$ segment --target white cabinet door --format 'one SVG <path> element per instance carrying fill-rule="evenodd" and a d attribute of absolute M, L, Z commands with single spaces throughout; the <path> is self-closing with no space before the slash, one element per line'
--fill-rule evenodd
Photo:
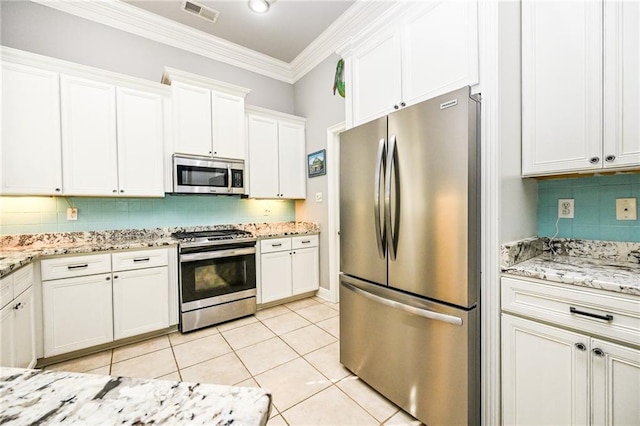
<path fill-rule="evenodd" d="M 49 281 L 43 281 L 44 354 L 46 358 L 52 356 L 109 342 L 113 340 L 112 292 L 111 273 Z"/>
<path fill-rule="evenodd" d="M 169 327 L 169 295 L 168 272 L 166 266 L 154 268 L 115 272 L 113 276 L 113 315 L 114 339 L 119 339 Z"/>
<path fill-rule="evenodd" d="M 174 152 L 178 153 L 208 156 L 212 155 L 212 131 L 211 93 L 209 89 L 178 82 L 172 82 L 173 113 L 174 121 Z"/>
<path fill-rule="evenodd" d="M 292 258 L 292 286 L 294 295 L 312 291 L 318 290 L 319 286 L 319 254 L 318 247 L 302 249 L 294 250 Z"/>
<path fill-rule="evenodd" d="M 62 136 L 64 195 L 80 195 L 103 196 L 116 194 L 118 186 L 116 131 L 116 90 L 114 85 L 61 74 Z"/>
<path fill-rule="evenodd" d="M 302 199 L 306 198 L 306 186 L 305 135 L 305 126 L 294 123 L 289 123 L 280 121 L 278 124 L 278 138 L 279 142 L 278 147 L 279 193 L 282 198 L 297 199 Z"/>
<path fill-rule="evenodd" d="M 18 368 L 31 368 L 35 366 L 36 362 L 35 340 L 34 303 L 33 289 L 32 286 L 15 299 L 13 303 L 15 315 L 13 328 L 15 353 L 14 366 Z"/>
<path fill-rule="evenodd" d="M 163 144 L 163 100 L 161 95 L 127 88 L 117 88 L 117 94 L 118 174 L 119 194 L 126 196 L 164 196 Z"/>
<path fill-rule="evenodd" d="M 640 425 L 640 351 L 638 350 L 595 339 L 592 339 L 592 423 L 599 425 Z"/>
<path fill-rule="evenodd" d="M 604 53 L 604 146 L 603 155 L 605 168 L 640 165 L 640 3 L 636 1 L 624 1 L 613 0 L 605 2 L 604 10 Z"/>
<path fill-rule="evenodd" d="M 249 114 L 248 119 L 249 161 L 249 196 L 252 198 L 277 198 L 279 194 L 278 149 L 278 121 L 270 118 L 262 117 Z"/>
<path fill-rule="evenodd" d="M 589 420 L 588 362 L 589 352 L 589 337 L 527 320 L 502 314 L 502 371 L 503 421 L 505 425 L 523 425 L 528 424 L 553 425 L 587 424 Z"/>
<path fill-rule="evenodd" d="M 60 127 L 60 106 L 59 77 L 58 73 L 4 62 L 2 66 L 2 92 L 0 96 L 2 104 L 2 126 L 0 155 L 2 163 L 1 190 L 2 194 L 38 195 L 60 195 L 62 190 L 62 173 Z"/>
<path fill-rule="evenodd" d="M 522 5 L 522 109 L 523 159 L 522 170 L 524 175 L 547 174 L 575 170 L 598 169 L 602 167 L 602 28 L 602 3 L 595 1 L 563 1 L 525 1 Z"/>
<path fill-rule="evenodd" d="M 404 25 L 402 48 L 402 101 L 409 105 L 440 95 L 467 85 L 478 84 L 478 74 L 477 2 L 473 1 L 443 1 L 430 3 L 419 13 L 412 15 Z"/>
<path fill-rule="evenodd" d="M 401 59 L 400 32 L 394 31 L 382 35 L 359 50 L 345 65 L 353 67 L 350 73 L 353 86 L 351 103 L 353 122 L 353 127 L 384 115 L 399 107 L 402 99 L 401 88 Z"/>
<path fill-rule="evenodd" d="M 10 367 L 14 367 L 15 363 L 14 338 L 14 304 L 9 304 L 0 311 L 0 366 Z"/>
<path fill-rule="evenodd" d="M 266 303 L 292 296 L 292 278 L 291 274 L 292 256 L 290 251 L 267 253 L 261 255 L 261 302 Z"/>
<path fill-rule="evenodd" d="M 244 111 L 244 97 L 215 92 L 211 92 L 213 145 L 213 155 L 220 157 L 238 159 L 244 160 L 246 156 L 245 151 L 245 134 Z"/>

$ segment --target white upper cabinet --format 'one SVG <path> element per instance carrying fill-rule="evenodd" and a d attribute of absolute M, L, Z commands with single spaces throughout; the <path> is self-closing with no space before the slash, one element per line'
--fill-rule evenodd
<path fill-rule="evenodd" d="M 605 54 L 604 61 L 604 168 L 631 166 L 638 167 L 640 163 L 640 3 L 636 1 L 606 1 L 604 11 L 604 50 Z"/>
<path fill-rule="evenodd" d="M 163 159 L 163 100 L 162 95 L 129 88 L 117 88 L 117 118 L 118 178 L 120 195 L 129 196 L 155 196 L 162 197 L 164 193 L 163 176 L 164 176 Z"/>
<path fill-rule="evenodd" d="M 173 152 L 183 154 L 220 157 L 244 160 L 246 156 L 245 147 L 244 100 L 250 90 L 197 75 L 169 68 L 164 68 L 163 83 L 172 85 L 173 115 Z"/>
<path fill-rule="evenodd" d="M 306 198 L 305 125 L 305 118 L 298 117 L 254 107 L 249 107 L 247 116 L 248 140 L 249 198 L 273 198 L 302 199 Z"/>
<path fill-rule="evenodd" d="M 2 115 L 2 129 L 0 151 L 2 173 L 1 180 L 1 194 L 43 195 L 58 195 L 62 193 L 59 87 L 59 74 L 55 72 L 3 61 L 2 66 L 2 91 L 0 95 Z"/>
<path fill-rule="evenodd" d="M 116 132 L 116 89 L 114 85 L 72 76 L 61 75 L 62 131 L 64 190 L 65 195 L 113 195 L 118 193 L 118 182 Z"/>
<path fill-rule="evenodd" d="M 478 44 L 477 1 L 429 1 L 401 5 L 395 9 L 404 11 L 381 28 L 379 23 L 365 30 L 338 52 L 345 58 L 346 102 L 347 127 L 352 127 L 374 119 L 400 108 L 411 105 L 461 87 L 478 83 Z"/>
<path fill-rule="evenodd" d="M 170 90 L 164 85 L 0 46 L 2 57 L 2 142 L 0 151 L 2 164 L 2 194 L 33 195 L 115 196 L 147 196 L 160 197 L 164 195 L 165 100 Z"/>
<path fill-rule="evenodd" d="M 581 172 L 591 172 L 603 169 L 627 169 L 640 167 L 640 125 L 637 118 L 640 114 L 638 97 L 640 93 L 640 38 L 638 30 L 640 23 L 640 6 L 635 2 L 611 1 L 563 1 L 550 2 L 524 1 L 522 7 L 522 123 L 523 129 L 522 172 L 525 176 L 548 175 Z"/>

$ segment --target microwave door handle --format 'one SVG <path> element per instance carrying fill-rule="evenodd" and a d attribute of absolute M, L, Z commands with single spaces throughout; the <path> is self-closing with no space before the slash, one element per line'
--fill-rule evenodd
<path fill-rule="evenodd" d="M 230 163 L 229 165 L 228 163 L 227 168 L 228 176 L 227 174 L 228 184 L 228 192 L 231 192 L 232 188 L 232 171 Z"/>
<path fill-rule="evenodd" d="M 381 178 L 384 179 L 385 169 L 385 165 L 386 147 L 385 140 L 383 137 L 378 143 L 378 147 L 374 177 L 374 211 L 375 229 L 377 245 L 380 256 L 384 258 L 386 254 L 386 236 L 385 221 L 381 220 L 380 207 L 380 188 Z"/>

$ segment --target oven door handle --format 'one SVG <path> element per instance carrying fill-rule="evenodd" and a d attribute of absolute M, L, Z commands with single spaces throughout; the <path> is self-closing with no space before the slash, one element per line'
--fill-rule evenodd
<path fill-rule="evenodd" d="M 255 254 L 256 250 L 254 246 L 249 248 L 234 249 L 211 251 L 198 253 L 184 254 L 180 255 L 180 262 L 188 262 L 202 260 L 213 259 L 251 254 Z"/>

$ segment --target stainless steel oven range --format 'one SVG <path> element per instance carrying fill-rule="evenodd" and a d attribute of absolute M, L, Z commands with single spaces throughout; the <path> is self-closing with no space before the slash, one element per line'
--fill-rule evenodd
<path fill-rule="evenodd" d="M 180 288 L 180 317 L 179 328 L 181 332 L 187 332 L 222 322 L 256 313 L 256 240 L 250 232 L 234 229 L 224 229 L 222 230 L 173 233 L 173 237 L 179 240 Z"/>

